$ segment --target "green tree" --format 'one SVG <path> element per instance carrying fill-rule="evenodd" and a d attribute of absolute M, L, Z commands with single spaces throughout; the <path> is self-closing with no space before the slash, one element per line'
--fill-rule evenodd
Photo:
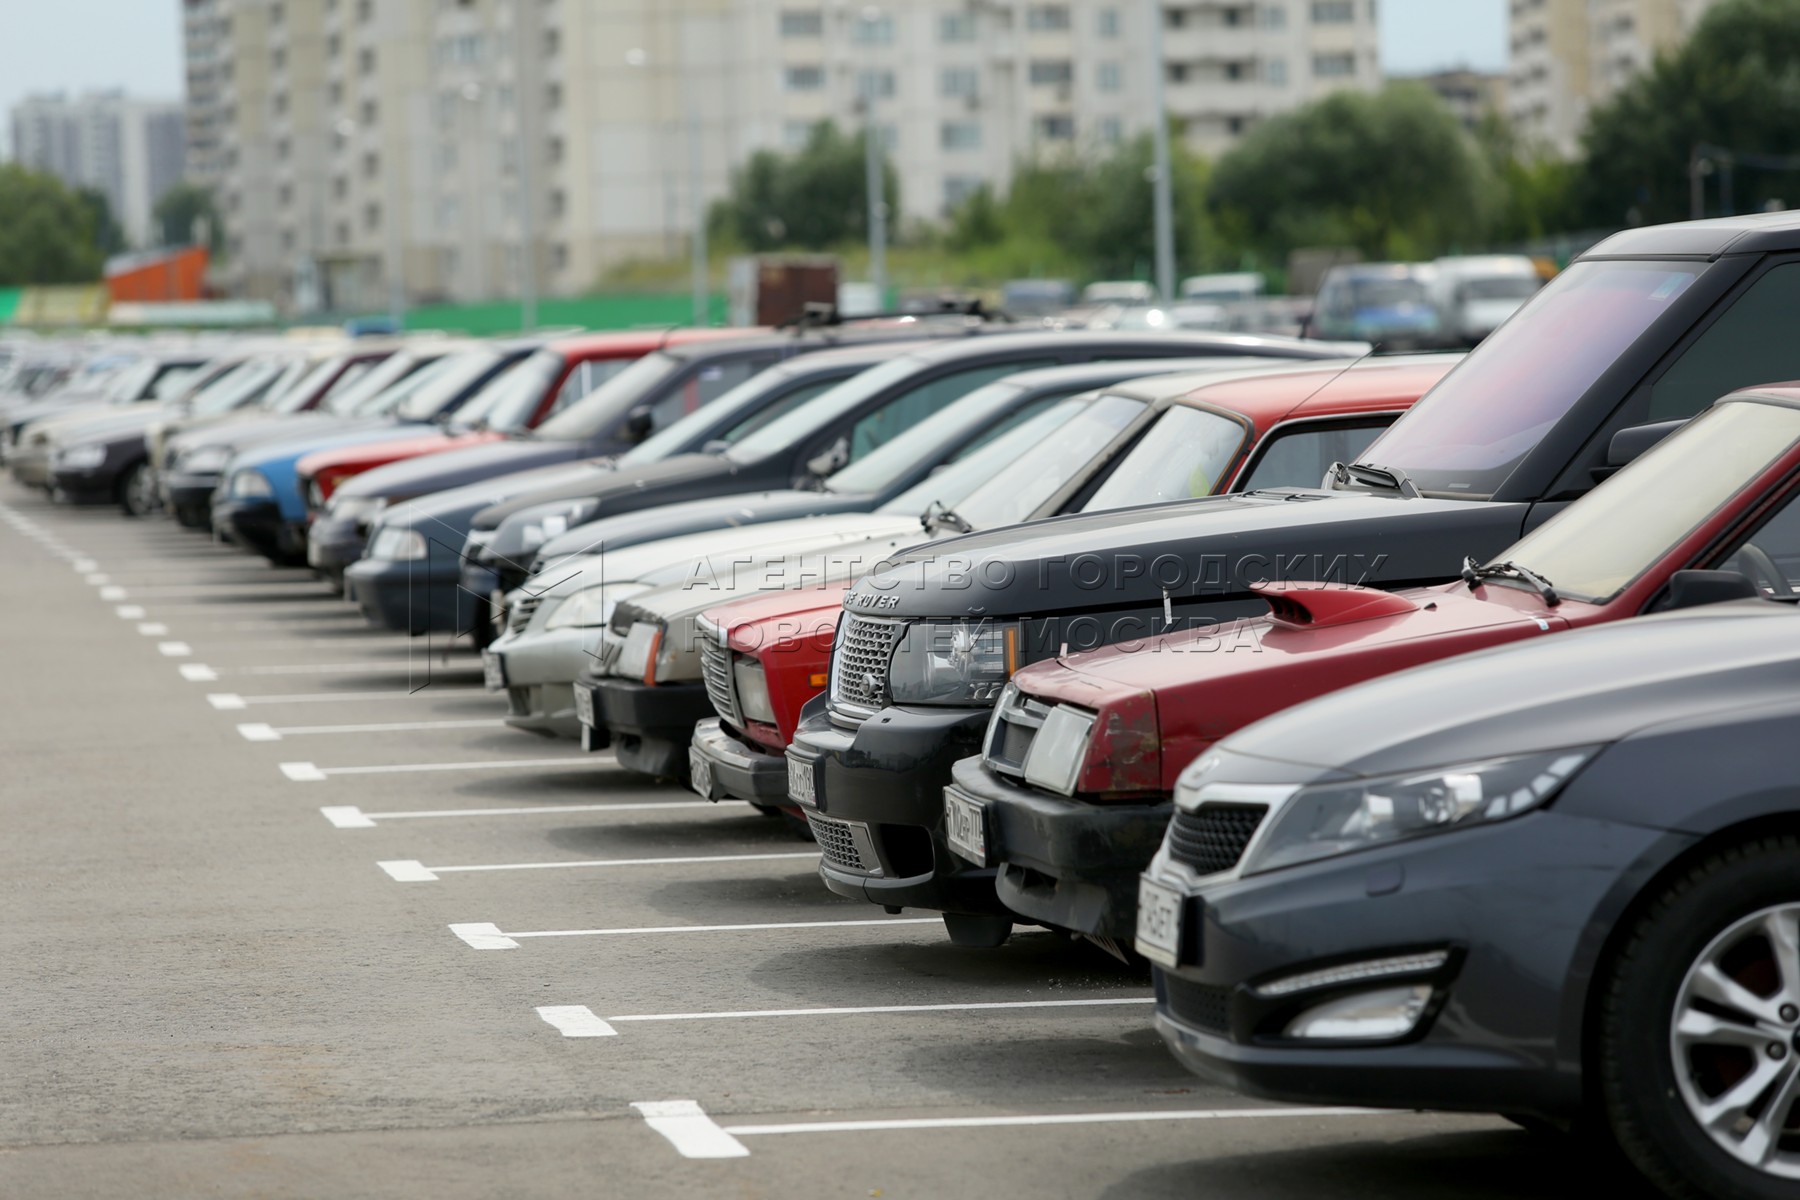
<path fill-rule="evenodd" d="M 1492 219 L 1497 192 L 1493 173 L 1455 117 L 1427 87 L 1399 83 L 1374 94 L 1341 92 L 1262 123 L 1219 160 L 1211 175 L 1210 202 L 1225 237 L 1275 261 L 1301 246 L 1350 245 L 1372 258 L 1412 259 L 1432 256 L 1480 241 Z"/>
<path fill-rule="evenodd" d="M 193 244 L 203 222 L 205 239 L 210 248 L 217 250 L 222 243 L 222 229 L 211 190 L 189 182 L 181 182 L 172 187 L 157 200 L 153 212 L 161 242 L 165 245 L 178 246 Z"/>
<path fill-rule="evenodd" d="M 823 250 L 868 237 L 865 131 L 848 137 L 831 122 L 821 122 L 811 130 L 806 145 L 796 154 L 783 156 L 769 151 L 758 152 L 734 173 L 730 195 L 713 208 L 712 222 L 716 230 L 747 249 L 760 252 L 788 248 Z M 900 194 L 898 174 L 884 156 L 884 191 L 889 214 L 898 213 Z"/>
<path fill-rule="evenodd" d="M 1720 168 L 1730 163 L 1731 209 L 1748 212 L 1773 201 L 1800 205 L 1800 174 L 1769 159 L 1800 154 L 1800 0 L 1726 0 L 1710 10 L 1678 53 L 1662 59 L 1592 113 L 1584 139 L 1585 168 L 1580 189 L 1581 212 L 1590 224 L 1605 226 L 1686 219 L 1690 214 L 1690 162 L 1697 146 L 1721 147 L 1728 155 L 1712 155 Z M 1705 180 L 1707 212 L 1724 211 L 1723 171 Z"/>
<path fill-rule="evenodd" d="M 27 169 L 17 164 L 0 164 L 0 286 L 94 282 L 99 277 L 103 254 L 98 245 L 94 210 L 55 177 Z"/>
<path fill-rule="evenodd" d="M 109 200 L 105 193 L 96 188 L 82 187 L 75 190 L 76 199 L 87 211 L 95 245 L 102 255 L 110 257 L 123 251 L 127 247 L 124 232 L 112 212 Z"/>

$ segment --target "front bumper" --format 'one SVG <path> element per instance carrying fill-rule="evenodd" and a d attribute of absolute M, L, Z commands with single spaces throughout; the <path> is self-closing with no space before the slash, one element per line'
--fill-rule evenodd
<path fill-rule="evenodd" d="M 1171 803 L 1098 805 L 1017 785 L 986 768 L 980 758 L 969 757 L 954 764 L 949 791 L 978 806 L 982 813 L 987 865 L 998 869 L 995 884 L 999 900 L 1015 913 L 1038 923 L 1129 943 L 1135 934 L 1138 879 L 1159 848 L 1174 810 Z"/>
<path fill-rule="evenodd" d="M 1574 1116 L 1582 1103 L 1582 1026 L 1593 941 L 1606 936 L 1608 895 L 1668 837 L 1659 831 L 1549 812 L 1219 883 L 1199 883 L 1159 855 L 1146 877 L 1181 889 L 1182 961 L 1174 969 L 1157 968 L 1157 1028 L 1181 1061 L 1196 1072 L 1250 1094 L 1293 1102 Z M 1283 1036 L 1292 1018 L 1326 999 L 1417 981 L 1433 984 L 1433 998 L 1411 1034 L 1387 1043 L 1312 1042 Z M 1368 979 L 1268 997 L 1257 987 L 1297 973 L 1435 948 L 1451 950 L 1450 963 L 1434 972 Z"/>
<path fill-rule="evenodd" d="M 255 498 L 247 499 L 223 498 L 213 501 L 210 512 L 212 528 L 227 540 L 273 560 L 298 558 L 307 551 L 307 533 L 304 525 L 286 520 L 275 501 Z"/>
<path fill-rule="evenodd" d="M 820 876 L 833 893 L 893 908 L 912 907 L 944 912 L 1008 914 L 994 892 L 995 869 L 976 866 L 950 852 L 945 836 L 943 791 L 955 762 L 974 753 L 991 714 L 984 709 L 889 707 L 851 731 L 832 724 L 822 696 L 807 703 L 796 735 L 787 752 L 790 773 L 810 777 L 812 796 L 790 795 L 816 829 L 825 828 Z"/>
<path fill-rule="evenodd" d="M 454 564 L 434 565 L 430 560 L 404 561 L 362 559 L 351 564 L 344 573 L 347 591 L 373 625 L 415 635 L 437 632 L 459 633 L 467 629 L 474 618 L 474 600 L 460 589 Z"/>
<path fill-rule="evenodd" d="M 619 764 L 629 770 L 656 777 L 670 777 L 685 781 L 689 778 L 688 748 L 691 744 L 696 723 L 714 711 L 703 682 L 681 682 L 652 685 L 611 676 L 585 679 L 575 686 L 587 687 L 593 702 L 594 727 L 606 729 Z"/>
<path fill-rule="evenodd" d="M 367 541 L 367 531 L 352 520 L 334 518 L 321 514 L 312 522 L 307 539 L 307 561 L 315 570 L 328 575 L 342 576 L 348 567 L 362 558 Z"/>
<path fill-rule="evenodd" d="M 176 473 L 162 475 L 158 483 L 166 505 L 181 523 L 192 526 L 203 525 L 212 520 L 213 499 L 221 479 L 219 474 L 198 474 Z M 215 524 L 214 528 L 224 528 Z"/>
<path fill-rule="evenodd" d="M 109 464 L 97 468 L 78 470 L 55 469 L 48 474 L 49 485 L 58 499 L 71 504 L 99 504 L 111 502 L 116 496 L 117 476 Z"/>
<path fill-rule="evenodd" d="M 727 732 L 719 718 L 702 718 L 693 727 L 690 754 L 705 763 L 712 786 L 703 793 L 709 799 L 733 798 L 764 806 L 778 807 L 788 805 L 788 777 L 785 756 L 766 752 Z"/>
<path fill-rule="evenodd" d="M 526 635 L 507 633 L 486 651 L 502 660 L 509 711 L 505 719 L 508 725 L 526 732 L 579 739 L 582 729 L 574 705 L 573 686 L 582 669 L 592 661 L 589 652 L 601 631 L 574 629 L 532 632 Z M 461 586 L 468 590 L 469 578 L 465 569 Z"/>
<path fill-rule="evenodd" d="M 42 488 L 51 487 L 51 458 L 43 447 L 27 446 L 21 449 L 16 449 L 8 461 L 9 469 L 14 480 L 21 485 Z"/>

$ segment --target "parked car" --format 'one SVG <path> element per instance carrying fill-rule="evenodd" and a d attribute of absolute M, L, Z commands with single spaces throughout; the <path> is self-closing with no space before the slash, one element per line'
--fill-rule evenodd
<path fill-rule="evenodd" d="M 1209 1078 L 1260 1096 L 1310 1103 L 1503 1113 L 1530 1125 L 1595 1125 L 1671 1197 L 1791 1197 L 1800 1165 L 1796 1142 L 1796 1020 L 1800 1018 L 1800 855 L 1791 756 L 1800 683 L 1794 603 L 1753 600 L 1649 617 L 1418 668 L 1309 702 L 1226 738 L 1180 776 L 1177 821 L 1142 884 L 1162 916 L 1156 934 L 1139 945 L 1166 961 L 1156 969 L 1156 1027 L 1183 1062 Z M 1219 848 L 1199 859 L 1187 831 L 1230 805 L 1241 814 Z"/>
<path fill-rule="evenodd" d="M 0 400 L 0 460 L 10 455 L 22 427 L 40 418 L 75 414 L 94 415 L 121 406 L 173 399 L 197 382 L 197 375 L 218 352 L 195 345 L 150 350 L 99 382 L 85 386 L 79 376 L 39 396 L 20 394 L 8 400 Z"/>
<path fill-rule="evenodd" d="M 957 763 L 944 796 L 946 839 L 953 853 L 976 865 L 995 867 L 999 900 L 1024 919 L 1084 933 L 1112 947 L 1128 946 L 1138 925 L 1137 882 L 1170 821 L 1170 796 L 1181 768 L 1237 727 L 1338 687 L 1471 650 L 1720 598 L 1792 594 L 1787 579 L 1800 577 L 1800 506 L 1787 513 L 1800 458 L 1800 389 L 1738 392 L 1652 449 L 1625 470 L 1485 564 L 1469 561 L 1458 583 L 1388 593 L 1340 584 L 1273 583 L 1260 590 L 1270 615 L 1037 663 L 1014 676 L 983 739 L 982 756 Z M 1223 827 L 1188 822 L 1183 845 L 1210 844 Z M 1245 815 L 1235 808 L 1217 819 L 1235 821 Z"/>
<path fill-rule="evenodd" d="M 1185 278 L 1180 285 L 1180 296 L 1183 301 L 1229 306 L 1256 300 L 1263 296 L 1266 285 L 1265 277 L 1260 272 L 1235 272 L 1199 275 Z"/>
<path fill-rule="evenodd" d="M 995 701 L 1017 667 L 1141 635 L 1175 618 L 1184 627 L 1266 612 L 1251 583 L 1337 579 L 1390 589 L 1455 579 L 1466 556 L 1486 562 L 1682 421 L 1737 387 L 1800 375 L 1800 346 L 1783 335 L 1800 294 L 1800 215 L 1772 214 L 1628 231 L 1605 241 L 1563 273 L 1322 489 L 1256 493 L 1159 506 L 1130 514 L 1076 515 L 949 541 L 902 559 L 847 594 L 827 695 L 809 703 L 789 750 L 792 794 L 815 814 L 869 826 L 887 843 L 916 849 L 878 874 L 856 862 L 827 863 L 828 887 L 886 905 L 915 907 L 1009 919 L 983 871 L 950 852 L 943 827 L 942 791 L 954 762 L 977 752 Z M 928 647 L 960 633 L 981 651 L 935 664 Z M 1002 657 L 976 627 L 1017 629 L 1017 657 Z M 936 683 L 921 692 L 927 665 Z"/>
<path fill-rule="evenodd" d="M 1443 319 L 1447 338 L 1459 344 L 1473 346 L 1495 330 L 1545 284 L 1534 259 L 1521 255 L 1484 255 L 1440 258 L 1434 264 L 1433 291 Z"/>
<path fill-rule="evenodd" d="M 1434 269 L 1424 264 L 1378 263 L 1337 266 L 1329 270 L 1321 283 L 1309 324 L 1309 336 L 1325 338 L 1355 338 L 1372 342 L 1387 350 L 1432 348 L 1450 344 L 1443 318 L 1432 296 Z"/>
<path fill-rule="evenodd" d="M 1088 284 L 1082 291 L 1081 303 L 1085 305 L 1146 305 L 1155 304 L 1157 297 L 1154 286 L 1146 281 L 1099 281 Z"/>
<path fill-rule="evenodd" d="M 1207 428 L 1182 417 L 1163 419 L 1172 409 L 1226 415 L 1250 428 L 1250 446 L 1214 485 L 1219 490 L 1269 486 L 1285 479 L 1309 478 L 1309 463 L 1348 452 L 1347 438 L 1371 438 L 1452 368 L 1453 355 L 1365 362 L 1348 369 L 1319 363 L 1199 376 L 1149 378 L 1065 403 L 1074 412 L 1064 429 L 992 476 L 970 496 L 952 504 L 953 515 L 973 529 L 999 528 L 1107 501 L 1119 509 L 1154 496 L 1156 480 L 1142 468 L 1169 443 L 1188 445 L 1198 461 L 1217 450 L 1206 441 Z M 796 732 L 803 704 L 823 694 L 843 588 L 822 587 L 791 597 L 791 610 L 765 596 L 714 609 L 702 618 L 717 630 L 717 647 L 731 643 L 732 653 L 705 676 L 718 721 L 703 720 L 694 732 L 693 754 L 708 759 L 714 795 L 772 803 L 787 794 L 788 775 L 784 752 Z M 725 665 L 734 680 L 739 672 L 760 672 L 773 720 L 755 717 L 730 698 Z M 825 606 L 835 609 L 821 637 L 819 627 Z M 1101 488 L 1117 474 L 1121 486 Z"/>

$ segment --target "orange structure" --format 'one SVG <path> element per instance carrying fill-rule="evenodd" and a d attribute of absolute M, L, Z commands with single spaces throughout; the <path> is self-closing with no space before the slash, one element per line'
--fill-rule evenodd
<path fill-rule="evenodd" d="M 144 303 L 194 301 L 202 299 L 204 294 L 204 279 L 209 260 L 208 250 L 203 246 L 190 246 L 118 256 L 108 261 L 105 270 L 106 285 L 112 302 L 137 302 Z"/>

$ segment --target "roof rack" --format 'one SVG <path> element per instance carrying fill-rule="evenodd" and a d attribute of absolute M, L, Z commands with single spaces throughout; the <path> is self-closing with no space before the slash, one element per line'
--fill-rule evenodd
<path fill-rule="evenodd" d="M 935 304 L 875 313 L 844 314 L 836 303 L 815 301 L 805 303 L 800 314 L 781 323 L 776 329 L 800 332 L 824 328 L 834 328 L 853 323 L 943 316 L 962 317 L 988 322 L 1017 323 L 1015 318 L 1003 310 L 989 307 L 979 298 L 962 299 L 944 298 Z"/>

